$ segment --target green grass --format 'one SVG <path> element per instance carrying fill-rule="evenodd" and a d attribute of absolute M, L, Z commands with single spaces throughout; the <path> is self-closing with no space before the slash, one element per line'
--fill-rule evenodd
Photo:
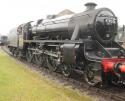
<path fill-rule="evenodd" d="M 82 94 L 77 91 L 70 89 L 70 87 L 65 87 L 58 84 L 53 81 L 51 81 L 43 76 L 42 76 L 37 72 L 26 67 L 25 65 L 18 62 L 10 57 L 5 53 L 1 50 L 0 51 L 0 101 L 93 101 L 92 98 L 89 97 L 84 94 Z"/>

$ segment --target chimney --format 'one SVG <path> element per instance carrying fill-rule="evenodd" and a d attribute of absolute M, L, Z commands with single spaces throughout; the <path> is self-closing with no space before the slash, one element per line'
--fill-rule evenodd
<path fill-rule="evenodd" d="M 86 8 L 86 11 L 93 10 L 94 10 L 97 5 L 96 3 L 90 2 L 85 4 Z"/>

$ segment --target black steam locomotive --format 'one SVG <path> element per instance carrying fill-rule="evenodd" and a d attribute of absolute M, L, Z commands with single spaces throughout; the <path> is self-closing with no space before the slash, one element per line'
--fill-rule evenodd
<path fill-rule="evenodd" d="M 10 31 L 8 38 L 9 42 L 8 46 L 13 55 L 19 57 L 25 57 L 28 62 L 34 62 L 44 67 L 48 67 L 52 71 L 57 71 L 59 68 L 66 77 L 70 76 L 73 72 L 77 72 L 83 74 L 84 74 L 84 78 L 86 82 L 92 86 L 100 82 L 106 83 L 107 84 L 111 83 L 116 84 L 125 84 L 125 60 L 124 56 L 125 50 L 114 40 L 117 33 L 118 24 L 117 22 L 117 18 L 113 12 L 110 9 L 106 8 L 95 9 L 96 3 L 88 3 L 84 5 L 88 8 L 84 12 L 76 14 L 63 16 L 61 17 L 50 16 L 49 19 L 41 19 L 36 22 L 30 22 L 22 24 L 18 27 Z"/>

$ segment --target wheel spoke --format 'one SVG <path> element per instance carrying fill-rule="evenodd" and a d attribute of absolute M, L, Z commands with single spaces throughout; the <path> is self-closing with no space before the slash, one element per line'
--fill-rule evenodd
<path fill-rule="evenodd" d="M 52 71 L 56 71 L 58 68 L 56 61 L 54 58 L 55 57 L 48 57 L 47 60 L 47 64 L 48 68 Z"/>
<path fill-rule="evenodd" d="M 35 54 L 35 60 L 36 64 L 41 65 L 42 65 L 42 58 L 41 54 Z"/>
<path fill-rule="evenodd" d="M 69 77 L 71 74 L 71 65 L 69 65 L 63 64 L 61 68 L 62 72 L 62 73 L 65 77 Z"/>

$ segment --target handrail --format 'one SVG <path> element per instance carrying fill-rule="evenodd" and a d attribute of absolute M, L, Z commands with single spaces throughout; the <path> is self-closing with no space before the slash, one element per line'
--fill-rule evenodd
<path fill-rule="evenodd" d="M 109 57 L 113 57 L 112 56 L 101 44 L 96 40 L 95 40 L 98 44 L 98 45 L 102 46 L 100 47 L 104 49 L 103 50 L 107 53 Z"/>

